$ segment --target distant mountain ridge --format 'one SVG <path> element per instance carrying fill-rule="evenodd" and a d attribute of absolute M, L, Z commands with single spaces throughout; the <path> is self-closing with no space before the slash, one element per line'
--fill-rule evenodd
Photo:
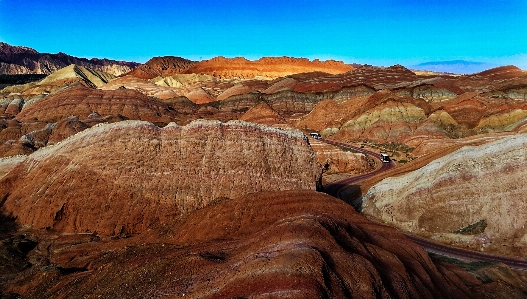
<path fill-rule="evenodd" d="M 19 46 L 12 46 L 6 43 L 0 42 L 0 74 L 9 74 L 13 75 L 18 74 L 50 74 L 69 65 L 73 64 L 97 71 L 104 72 L 117 76 L 131 71 L 141 65 L 140 63 L 132 62 L 119 61 L 107 59 L 99 59 L 95 58 L 89 59 L 76 57 L 60 52 L 56 54 L 40 53 L 32 48 Z"/>
<path fill-rule="evenodd" d="M 420 63 L 420 64 L 412 66 L 407 67 L 414 70 L 426 71 L 441 72 L 445 73 L 464 74 L 471 74 L 484 71 L 498 66 L 493 64 L 483 62 L 479 62 L 460 60 L 453 60 L 451 61 L 436 61 Z"/>

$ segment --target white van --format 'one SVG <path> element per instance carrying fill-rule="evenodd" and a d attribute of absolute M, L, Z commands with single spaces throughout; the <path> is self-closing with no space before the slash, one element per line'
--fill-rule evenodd
<path fill-rule="evenodd" d="M 318 133 L 310 133 L 310 136 L 315 139 L 321 139 L 321 135 Z"/>
<path fill-rule="evenodd" d="M 390 163 L 391 161 L 390 157 L 386 154 L 385 153 L 381 153 L 380 156 L 382 162 L 385 163 Z"/>

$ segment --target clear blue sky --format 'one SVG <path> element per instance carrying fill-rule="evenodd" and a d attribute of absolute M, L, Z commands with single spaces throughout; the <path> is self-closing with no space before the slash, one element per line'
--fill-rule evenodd
<path fill-rule="evenodd" d="M 409 65 L 422 62 L 460 59 L 501 64 L 514 64 L 527 70 L 527 0 L 421 0 L 417 1 L 385 0 L 334 1 L 328 0 L 251 1 L 247 0 L 185 1 L 139 1 L 87 0 L 83 1 L 33 0 L 0 0 L 0 41 L 15 45 L 29 46 L 40 52 L 55 53 L 60 51 L 74 56 L 106 58 L 144 62 L 153 56 L 172 55 L 196 59 L 204 59 L 220 55 L 228 57 L 241 56 L 253 59 L 263 56 L 288 56 L 327 59 L 331 58 L 352 62 L 388 65 L 398 63 Z"/>

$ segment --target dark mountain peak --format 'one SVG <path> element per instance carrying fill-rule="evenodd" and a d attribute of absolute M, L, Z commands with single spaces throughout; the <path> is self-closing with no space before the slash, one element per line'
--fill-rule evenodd
<path fill-rule="evenodd" d="M 141 64 L 132 62 L 117 61 L 106 59 L 88 59 L 75 57 L 62 52 L 56 54 L 40 53 L 31 48 L 18 46 L 12 46 L 6 43 L 0 42 L 0 74 L 12 75 L 17 74 L 49 74 L 71 64 L 74 64 L 92 69 L 96 71 L 103 71 L 118 76 L 134 69 Z"/>

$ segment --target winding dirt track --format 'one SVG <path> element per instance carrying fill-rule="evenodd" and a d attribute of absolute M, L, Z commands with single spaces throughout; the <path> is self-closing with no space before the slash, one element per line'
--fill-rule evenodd
<path fill-rule="evenodd" d="M 342 192 L 351 185 L 353 184 L 371 177 L 395 167 L 395 163 L 392 161 L 389 163 L 381 163 L 381 167 L 372 172 L 341 180 L 324 186 L 324 189 L 326 193 L 335 197 L 345 199 L 341 197 Z M 358 147 L 344 143 L 323 139 L 319 139 L 323 142 L 334 145 L 351 149 L 371 156 L 375 158 L 380 161 L 380 154 Z"/>
<path fill-rule="evenodd" d="M 524 271 L 527 271 L 527 260 L 489 254 L 461 249 L 432 242 L 428 240 L 403 232 L 403 234 L 417 244 L 423 247 L 426 251 L 455 258 L 470 261 L 484 261 L 499 262 L 505 264 L 511 268 Z M 347 201 L 348 199 L 344 192 L 352 186 L 352 185 L 395 167 L 395 163 L 392 161 L 389 163 L 382 163 L 381 167 L 372 172 L 353 177 L 335 182 L 324 186 L 325 192 L 330 195 Z M 374 152 L 344 143 L 334 141 L 325 139 L 320 139 L 320 141 L 330 144 L 351 149 L 371 156 L 380 161 L 380 155 Z"/>

